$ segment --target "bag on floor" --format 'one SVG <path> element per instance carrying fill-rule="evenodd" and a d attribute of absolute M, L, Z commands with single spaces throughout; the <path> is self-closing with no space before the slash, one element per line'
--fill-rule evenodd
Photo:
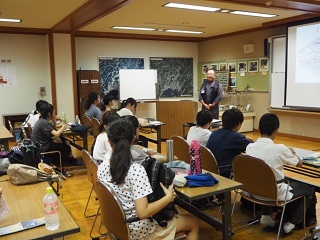
<path fill-rule="evenodd" d="M 22 164 L 10 164 L 7 171 L 7 175 L 9 176 L 11 182 L 15 185 L 21 185 L 39 182 L 44 181 L 51 180 L 56 182 L 59 181 L 59 175 L 56 174 L 52 175 L 46 173 L 34 167 Z"/>

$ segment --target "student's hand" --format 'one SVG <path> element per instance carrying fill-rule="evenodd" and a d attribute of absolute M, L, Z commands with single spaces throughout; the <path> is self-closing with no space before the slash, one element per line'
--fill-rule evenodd
<path fill-rule="evenodd" d="M 176 193 L 175 192 L 173 183 L 170 185 L 168 189 L 160 182 L 160 186 L 161 186 L 166 196 L 167 197 L 172 200 L 170 201 L 173 202 L 176 196 Z"/>

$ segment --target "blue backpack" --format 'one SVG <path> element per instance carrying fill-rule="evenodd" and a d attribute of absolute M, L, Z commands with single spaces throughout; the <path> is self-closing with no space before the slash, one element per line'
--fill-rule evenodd
<path fill-rule="evenodd" d="M 160 181 L 167 188 L 171 185 L 175 176 L 175 173 L 161 162 L 151 157 L 146 157 L 146 159 L 141 163 L 144 167 L 148 176 L 153 192 L 148 195 L 148 202 L 152 202 L 156 201 L 160 199 L 165 195 L 160 185 Z M 156 214 L 151 217 L 156 220 L 161 227 L 166 227 L 168 221 L 172 219 L 176 213 L 178 213 L 175 207 L 174 202 L 171 202 L 165 207 Z"/>

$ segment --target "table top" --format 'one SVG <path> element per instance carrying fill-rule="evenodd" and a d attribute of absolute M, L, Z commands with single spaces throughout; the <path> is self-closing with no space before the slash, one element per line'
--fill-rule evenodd
<path fill-rule="evenodd" d="M 13 136 L 4 125 L 0 125 L 0 139 L 8 139 L 13 138 Z"/>
<path fill-rule="evenodd" d="M 210 196 L 219 194 L 224 193 L 228 191 L 232 191 L 232 190 L 241 188 L 243 184 L 232 180 L 213 173 L 210 173 L 220 182 L 212 186 L 200 187 L 192 187 L 194 188 L 186 187 L 181 187 L 183 188 L 176 187 L 175 189 L 178 194 L 180 194 L 185 197 L 189 200 L 194 200 Z"/>
<path fill-rule="evenodd" d="M 292 179 L 314 186 L 318 188 L 320 188 L 320 169 L 309 166 L 304 165 L 301 167 L 285 166 L 284 169 L 285 176 Z"/>
<path fill-rule="evenodd" d="M 17 186 L 13 185 L 10 181 L 0 182 L 0 188 L 3 188 L 3 194 L 9 206 L 10 210 L 7 216 L 0 221 L 0 228 L 18 223 L 18 222 L 30 220 L 44 217 L 43 200 L 44 195 L 46 194 L 45 189 L 49 186 L 47 182 L 44 182 L 33 184 Z M 1 237 L 1 240 L 10 239 L 51 239 L 78 232 L 80 232 L 80 228 L 70 214 L 63 204 L 59 199 L 58 207 L 59 211 L 60 227 L 56 230 L 52 231 L 46 230 L 45 226 L 42 226 L 26 230 Z M 0 178 L 2 180 L 6 178 Z"/>

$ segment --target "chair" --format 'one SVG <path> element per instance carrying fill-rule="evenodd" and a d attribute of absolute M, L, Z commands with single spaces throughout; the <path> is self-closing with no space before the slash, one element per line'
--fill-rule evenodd
<path fill-rule="evenodd" d="M 24 127 L 22 125 L 21 129 L 23 138 L 25 139 L 28 138 L 27 134 Z"/>
<path fill-rule="evenodd" d="M 207 147 L 203 146 L 201 146 L 200 149 L 201 155 L 202 167 L 203 169 L 208 171 L 212 173 L 219 174 L 220 174 L 219 168 L 216 160 L 213 154 Z"/>
<path fill-rule="evenodd" d="M 8 120 L 9 128 L 10 133 L 11 133 L 14 138 L 13 138 L 14 140 L 12 141 L 15 141 L 18 145 L 18 141 L 22 140 L 21 139 L 20 134 L 20 129 L 14 129 L 13 125 L 12 124 L 11 120 Z"/>
<path fill-rule="evenodd" d="M 100 125 L 100 121 L 98 119 L 94 118 L 91 119 L 92 125 L 92 133 L 94 137 L 94 141 L 91 148 L 91 152 L 93 153 L 93 149 L 95 144 L 96 138 L 100 133 L 99 129 Z"/>
<path fill-rule="evenodd" d="M 89 167 L 90 167 L 93 179 L 93 188 L 95 191 L 95 185 L 98 180 L 98 173 L 97 175 L 98 170 L 98 166 L 97 162 L 93 159 L 91 159 L 89 163 Z M 92 234 L 97 218 L 100 213 L 100 205 L 99 207 L 95 216 L 96 216 L 94 221 L 92 225 L 91 231 L 90 232 L 90 236 L 93 238 Z M 99 229 L 99 233 L 102 235 L 104 235 L 101 231 L 102 222 L 101 221 Z M 98 200 L 98 198 L 95 199 Z"/>
<path fill-rule="evenodd" d="M 303 223 L 305 236 L 306 236 L 305 225 L 305 215 L 306 201 L 304 196 L 300 196 L 290 200 L 282 201 L 278 201 L 278 188 L 276 179 L 274 174 L 270 166 L 262 160 L 257 158 L 246 155 L 239 155 L 234 158 L 233 165 L 234 180 L 243 183 L 242 191 L 236 190 L 235 200 L 238 194 L 239 194 L 244 198 L 254 203 L 254 204 L 259 204 L 269 206 L 282 207 L 282 213 L 280 221 L 279 226 L 282 226 L 282 223 L 286 205 L 287 204 L 298 199 L 303 198 L 304 200 L 304 218 Z M 279 228 L 277 235 L 277 239 L 279 239 L 280 232 L 281 228 Z M 255 196 L 260 196 L 269 200 L 260 200 L 262 199 Z M 232 212 L 234 211 L 235 202 L 234 200 Z M 255 222 L 250 222 L 246 227 L 253 224 Z M 286 192 L 288 193 L 289 189 L 289 184 Z M 255 206 L 254 208 L 254 218 L 255 216 Z M 244 229 L 242 228 L 237 231 Z M 256 222 L 260 220 L 256 220 Z"/>
<path fill-rule="evenodd" d="M 189 146 L 187 142 L 183 137 L 175 135 L 174 134 L 171 138 L 173 141 L 173 145 L 174 157 L 175 155 L 178 159 L 183 161 L 187 163 L 188 164 L 190 163 Z"/>
<path fill-rule="evenodd" d="M 29 124 L 31 123 L 27 123 L 29 134 L 31 136 L 33 129 L 31 125 Z"/>
<path fill-rule="evenodd" d="M 115 239 L 128 240 L 130 239 L 130 232 L 128 224 L 128 220 L 125 214 L 120 201 L 113 189 L 105 184 L 98 180 L 95 184 L 95 189 L 98 196 L 100 206 L 101 210 L 101 215 L 102 223 L 108 230 L 107 234 L 111 235 L 111 239 Z M 186 235 L 182 233 L 177 234 L 175 239 L 187 239 Z"/>
<path fill-rule="evenodd" d="M 92 133 L 92 122 L 90 118 L 85 114 L 82 116 L 82 121 L 83 125 L 90 126 L 90 129 L 88 131 Z"/>
<path fill-rule="evenodd" d="M 84 212 L 84 214 L 87 218 L 90 217 L 95 216 L 95 214 L 93 215 L 88 215 L 86 214 L 87 210 L 91 197 L 92 193 L 94 189 L 94 183 L 93 176 L 90 165 L 90 161 L 92 160 L 92 156 L 90 154 L 87 150 L 83 149 L 82 152 L 82 157 L 86 167 L 87 172 L 87 176 L 89 181 L 92 185 L 92 187 L 90 191 Z"/>

